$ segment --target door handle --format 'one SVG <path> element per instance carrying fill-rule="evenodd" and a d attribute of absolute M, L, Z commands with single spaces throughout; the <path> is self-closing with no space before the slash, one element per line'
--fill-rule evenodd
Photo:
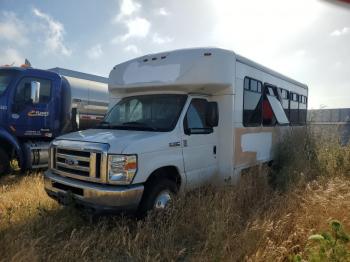
<path fill-rule="evenodd" d="M 216 155 L 216 150 L 217 152 L 216 147 L 217 146 L 214 146 L 213 149 L 213 154 Z"/>

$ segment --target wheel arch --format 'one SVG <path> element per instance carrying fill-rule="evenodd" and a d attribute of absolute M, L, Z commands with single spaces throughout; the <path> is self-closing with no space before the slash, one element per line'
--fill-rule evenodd
<path fill-rule="evenodd" d="M 24 164 L 24 158 L 20 143 L 19 142 L 16 137 L 13 136 L 7 131 L 3 128 L 0 128 L 0 145 L 8 152 L 15 150 L 16 153 L 19 159 L 18 159 L 22 168 Z"/>
<path fill-rule="evenodd" d="M 173 165 L 168 165 L 166 166 L 160 167 L 154 170 L 147 179 L 145 183 L 146 185 L 149 184 L 155 180 L 162 177 L 162 178 L 166 178 L 176 183 L 178 191 L 179 190 L 183 187 L 185 181 L 180 172 L 178 168 L 179 167 L 177 167 Z"/>

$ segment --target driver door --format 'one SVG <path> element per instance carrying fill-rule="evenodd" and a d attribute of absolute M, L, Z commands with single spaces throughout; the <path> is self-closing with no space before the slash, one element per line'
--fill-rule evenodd
<path fill-rule="evenodd" d="M 51 80 L 37 77 L 23 77 L 18 83 L 13 98 L 13 102 L 9 114 L 10 124 L 17 136 L 27 136 L 31 137 L 40 136 L 44 133 L 50 134 L 50 117 L 50 108 L 52 108 L 53 100 L 53 85 Z M 34 104 L 31 98 L 31 82 L 40 82 L 39 102 Z"/>
<path fill-rule="evenodd" d="M 206 110 L 208 102 L 207 98 L 193 98 L 188 107 L 183 123 L 183 137 L 182 141 L 183 145 L 183 152 L 184 166 L 187 179 L 187 184 L 188 188 L 195 188 L 209 183 L 212 178 L 218 170 L 217 152 L 218 136 L 216 128 L 208 127 L 206 123 Z"/>

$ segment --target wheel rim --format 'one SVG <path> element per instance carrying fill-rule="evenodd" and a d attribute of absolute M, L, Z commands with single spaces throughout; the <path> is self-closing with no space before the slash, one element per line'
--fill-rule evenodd
<path fill-rule="evenodd" d="M 159 193 L 155 200 L 154 207 L 154 209 L 158 210 L 159 209 L 163 209 L 168 205 L 171 200 L 171 192 L 168 190 L 164 190 Z"/>

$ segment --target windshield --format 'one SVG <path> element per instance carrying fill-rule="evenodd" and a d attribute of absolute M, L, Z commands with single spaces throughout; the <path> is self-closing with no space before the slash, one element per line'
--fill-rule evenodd
<path fill-rule="evenodd" d="M 163 95 L 143 95 L 123 98 L 111 109 L 103 121 L 100 123 L 99 128 L 106 128 L 151 131 L 171 131 L 175 126 L 182 109 L 188 96 L 184 95 L 169 94 Z"/>
<path fill-rule="evenodd" d="M 6 90 L 14 75 L 14 72 L 10 71 L 0 71 L 0 96 L 2 95 L 5 90 Z"/>

